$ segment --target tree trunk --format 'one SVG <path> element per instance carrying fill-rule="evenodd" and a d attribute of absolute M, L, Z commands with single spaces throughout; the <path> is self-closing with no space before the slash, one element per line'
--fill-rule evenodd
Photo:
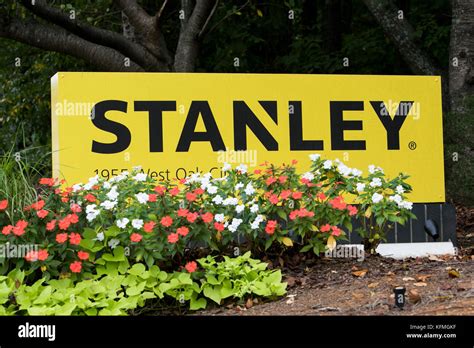
<path fill-rule="evenodd" d="M 449 84 L 450 103 L 452 111 L 463 111 L 463 102 L 466 96 L 474 96 L 474 72 L 473 68 L 474 60 L 474 5 L 472 0 L 452 0 L 452 19 L 450 45 Z"/>

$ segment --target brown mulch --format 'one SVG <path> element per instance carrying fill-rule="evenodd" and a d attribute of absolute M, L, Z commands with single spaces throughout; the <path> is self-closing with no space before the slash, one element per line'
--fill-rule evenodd
<path fill-rule="evenodd" d="M 375 256 L 368 256 L 361 263 L 355 259 L 331 259 L 307 260 L 294 265 L 286 265 L 283 269 L 288 286 L 287 296 L 278 300 L 259 303 L 256 299 L 240 305 L 234 304 L 200 311 L 195 315 L 474 315 L 474 209 L 457 205 L 457 233 L 460 255 L 452 256 L 396 260 Z M 402 311 L 394 306 L 393 287 L 402 286 L 406 288 L 406 303 Z"/>

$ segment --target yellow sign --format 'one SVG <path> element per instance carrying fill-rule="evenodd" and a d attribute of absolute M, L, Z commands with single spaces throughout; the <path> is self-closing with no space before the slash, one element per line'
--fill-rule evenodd
<path fill-rule="evenodd" d="M 301 172 L 309 168 L 308 154 L 317 153 L 328 159 L 338 158 L 350 166 L 366 171 L 368 165 L 374 164 L 383 168 L 386 174 L 393 177 L 401 171 L 410 175 L 409 182 L 415 190 L 409 198 L 415 202 L 440 202 L 445 200 L 444 188 L 441 94 L 441 82 L 438 76 L 307 75 L 241 74 L 115 73 L 71 73 L 59 72 L 52 79 L 53 172 L 55 176 L 66 179 L 68 184 L 83 182 L 95 175 L 110 177 L 138 165 L 148 174 L 158 179 L 183 178 L 195 172 L 212 172 L 214 177 L 222 176 L 222 167 L 226 161 L 236 166 L 243 162 L 251 167 L 266 161 L 278 164 L 296 159 Z"/>

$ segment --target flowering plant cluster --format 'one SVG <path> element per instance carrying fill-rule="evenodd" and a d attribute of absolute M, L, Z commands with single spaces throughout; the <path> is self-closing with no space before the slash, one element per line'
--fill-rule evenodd
<path fill-rule="evenodd" d="M 198 266 L 191 261 L 193 249 L 202 248 L 223 253 L 236 247 L 252 250 L 255 256 L 273 248 L 280 252 L 290 248 L 297 248 L 302 252 L 312 251 L 318 255 L 327 248 L 333 248 L 338 240 L 345 238 L 345 230 L 352 230 L 351 218 L 359 218 L 364 221 L 365 231 L 359 231 L 367 241 L 373 244 L 383 239 L 386 224 L 392 222 L 403 223 L 411 215 L 411 204 L 404 196 L 412 190 L 405 181 L 408 177 L 402 174 L 391 181 L 386 179 L 382 170 L 371 165 L 365 178 L 360 170 L 348 167 L 340 161 L 322 160 L 319 155 L 310 155 L 311 169 L 302 175 L 296 173 L 295 162 L 280 166 L 264 163 L 251 172 L 243 164 L 233 168 L 226 163 L 223 168 L 227 175 L 222 178 L 212 178 L 211 174 L 194 174 L 183 180 L 157 182 L 138 168 L 106 180 L 97 176 L 87 182 L 65 187 L 63 183 L 51 178 L 40 179 L 43 189 L 37 201 L 24 209 L 26 217 L 0 227 L 0 243 L 21 244 L 36 244 L 40 247 L 19 260 L 3 260 L 1 272 L 5 274 L 12 266 L 48 276 L 64 276 L 89 274 L 99 265 L 105 270 L 109 267 L 128 267 L 129 263 L 144 262 L 150 267 L 155 264 L 166 269 L 181 266 L 192 273 Z M 0 200 L 0 217 L 8 204 L 6 200 Z M 347 204 L 349 198 L 355 204 Z"/>

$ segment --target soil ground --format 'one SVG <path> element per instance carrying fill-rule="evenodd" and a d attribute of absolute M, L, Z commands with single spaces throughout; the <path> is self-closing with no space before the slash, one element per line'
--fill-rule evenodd
<path fill-rule="evenodd" d="M 457 232 L 459 251 L 457 256 L 441 256 L 437 257 L 396 260 L 375 256 L 367 256 L 362 262 L 355 259 L 335 259 L 325 258 L 314 260 L 289 262 L 282 270 L 288 285 L 287 296 L 278 300 L 261 303 L 249 300 L 245 305 L 231 304 L 225 307 L 213 308 L 195 313 L 195 315 L 474 315 L 474 209 L 457 206 L 458 231 Z M 402 311 L 394 305 L 393 287 L 402 286 L 406 288 L 406 303 Z"/>

